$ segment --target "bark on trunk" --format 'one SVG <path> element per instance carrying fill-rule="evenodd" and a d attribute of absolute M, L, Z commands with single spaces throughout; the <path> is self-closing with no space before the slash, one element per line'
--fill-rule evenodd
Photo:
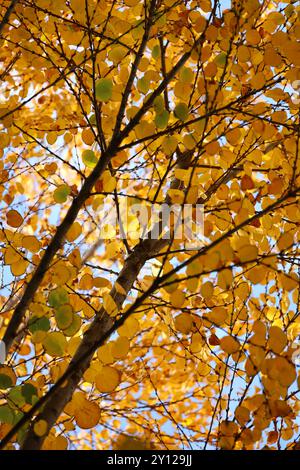
<path fill-rule="evenodd" d="M 72 360 L 69 366 L 70 367 L 89 350 L 93 348 L 93 351 L 88 357 L 77 366 L 70 376 L 65 386 L 58 389 L 52 396 L 46 404 L 43 411 L 37 417 L 35 421 L 41 419 L 46 421 L 50 430 L 62 412 L 65 406 L 71 398 L 84 373 L 89 366 L 97 346 L 92 347 L 98 343 L 101 338 L 112 326 L 114 322 L 113 318 L 109 316 L 103 308 L 102 308 L 86 332 L 81 343 Z M 112 289 L 110 294 L 114 299 L 118 309 L 120 309 L 128 292 L 129 292 L 147 258 L 158 253 L 166 243 L 166 240 L 144 240 L 138 244 L 134 252 L 128 258 L 116 282 L 123 287 L 126 295 L 116 291 L 115 287 Z M 39 437 L 34 432 L 32 424 L 28 432 L 22 447 L 23 450 L 36 450 L 40 449 L 46 436 Z"/>

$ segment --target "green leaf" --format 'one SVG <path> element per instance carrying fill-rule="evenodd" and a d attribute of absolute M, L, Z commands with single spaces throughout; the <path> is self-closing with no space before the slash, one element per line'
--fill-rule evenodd
<path fill-rule="evenodd" d="M 35 405 L 39 400 L 39 399 L 38 395 L 34 395 L 32 398 L 32 405 Z"/>
<path fill-rule="evenodd" d="M 62 356 L 65 352 L 67 346 L 67 342 L 64 336 L 61 332 L 50 332 L 46 337 L 43 342 L 43 346 L 47 354 L 48 354 L 54 357 L 58 356 Z"/>
<path fill-rule="evenodd" d="M 194 78 L 194 74 L 192 70 L 190 68 L 186 67 L 182 67 L 182 68 L 179 73 L 179 79 L 184 82 L 189 83 L 191 83 L 192 82 Z"/>
<path fill-rule="evenodd" d="M 85 166 L 89 168 L 94 168 L 96 165 L 98 161 L 98 159 L 95 154 L 94 151 L 90 150 L 84 150 L 82 154 L 82 160 Z"/>
<path fill-rule="evenodd" d="M 4 390 L 5 389 L 10 388 L 13 384 L 11 377 L 8 377 L 10 376 L 4 374 L 0 374 L 0 389 Z"/>
<path fill-rule="evenodd" d="M 137 88 L 140 93 L 146 94 L 149 90 L 150 81 L 144 77 L 143 77 L 137 81 Z"/>
<path fill-rule="evenodd" d="M 214 60 L 217 66 L 221 68 L 225 66 L 226 62 L 227 54 L 224 52 L 222 52 L 216 56 L 215 60 Z"/>
<path fill-rule="evenodd" d="M 81 320 L 79 316 L 79 315 L 74 314 L 73 317 L 71 325 L 68 328 L 63 330 L 64 335 L 70 337 L 75 335 L 79 330 L 81 326 Z"/>
<path fill-rule="evenodd" d="M 40 317 L 36 316 L 33 316 L 29 321 L 28 328 L 29 330 L 32 334 L 38 331 L 48 331 L 50 328 L 50 323 L 49 319 L 45 316 Z"/>
<path fill-rule="evenodd" d="M 69 298 L 68 293 L 64 288 L 60 287 L 58 287 L 50 292 L 48 298 L 48 302 L 50 306 L 54 308 L 58 308 L 61 305 L 69 303 Z"/>
<path fill-rule="evenodd" d="M 58 308 L 55 312 L 55 316 L 57 325 L 59 329 L 64 330 L 68 328 L 72 323 L 73 319 L 73 309 L 71 305 L 69 304 L 65 304 L 58 307 Z"/>
<path fill-rule="evenodd" d="M 13 424 L 15 416 L 13 410 L 7 405 L 2 405 L 4 406 L 0 406 L 0 423 Z"/>
<path fill-rule="evenodd" d="M 155 45 L 152 50 L 152 58 L 155 59 L 155 60 L 159 58 L 161 54 L 161 50 L 159 45 Z"/>
<path fill-rule="evenodd" d="M 164 129 L 167 127 L 169 118 L 169 113 L 167 110 L 163 110 L 162 113 L 156 115 L 155 120 L 155 124 L 158 129 Z"/>
<path fill-rule="evenodd" d="M 96 83 L 95 88 L 95 92 L 97 100 L 105 102 L 109 101 L 112 97 L 113 83 L 111 79 L 104 78 L 100 78 Z"/>
<path fill-rule="evenodd" d="M 69 186 L 65 184 L 64 184 L 57 187 L 54 192 L 54 199 L 56 203 L 62 203 L 66 202 L 67 198 L 69 195 L 71 191 Z"/>
<path fill-rule="evenodd" d="M 97 115 L 93 114 L 89 117 L 89 121 L 90 125 L 95 126 L 96 126 L 97 122 L 96 121 L 96 116 Z"/>
<path fill-rule="evenodd" d="M 176 117 L 183 122 L 187 120 L 189 112 L 188 106 L 184 103 L 181 103 L 177 104 L 174 111 L 175 117 Z"/>
<path fill-rule="evenodd" d="M 12 404 L 18 408 L 22 407 L 25 403 L 25 398 L 22 393 L 22 387 L 20 386 L 16 386 L 18 387 L 15 387 L 9 392 L 8 399 Z"/>
<path fill-rule="evenodd" d="M 37 395 L 37 389 L 32 384 L 28 383 L 22 387 L 22 395 L 23 395 L 25 399 L 27 404 L 32 404 L 32 398 Z"/>
<path fill-rule="evenodd" d="M 160 95 L 154 99 L 153 106 L 156 113 L 159 114 L 163 112 L 165 108 L 164 98 Z"/>

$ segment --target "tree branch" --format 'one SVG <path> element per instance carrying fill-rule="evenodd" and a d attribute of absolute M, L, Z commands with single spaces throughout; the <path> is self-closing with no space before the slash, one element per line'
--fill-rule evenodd
<path fill-rule="evenodd" d="M 10 440 L 27 421 L 32 418 L 41 407 L 47 403 L 42 413 L 38 415 L 38 419 L 43 419 L 47 418 L 47 422 L 52 426 L 55 421 L 55 416 L 59 416 L 64 407 L 71 397 L 84 372 L 88 367 L 94 353 L 126 320 L 150 295 L 166 281 L 184 267 L 188 266 L 193 261 L 203 255 L 229 237 L 254 221 L 271 212 L 288 199 L 296 197 L 299 192 L 300 188 L 296 189 L 282 196 L 280 199 L 233 228 L 214 241 L 209 246 L 205 246 L 193 256 L 156 280 L 147 291 L 140 296 L 136 300 L 120 319 L 114 322 L 102 308 L 99 314 L 85 334 L 83 340 L 65 373 L 62 375 L 45 396 L 40 399 L 20 420 L 7 434 L 2 440 L 0 444 L 0 449 L 4 448 Z M 23 445 L 23 449 L 40 449 L 45 436 L 41 438 L 35 435 L 31 426 Z M 126 277 L 126 270 L 130 271 L 134 274 L 134 266 L 128 269 L 126 263 L 117 281 L 121 283 L 123 278 L 126 284 L 122 285 L 129 287 L 133 280 Z M 115 302 L 123 301 L 125 296 L 118 293 Z M 129 257 L 133 262 L 137 258 L 133 258 L 135 254 L 139 255 L 137 248 Z M 146 240 L 141 243 L 147 242 L 151 242 L 151 240 Z M 144 248 L 149 248 L 149 246 L 144 245 Z M 160 251 L 160 245 L 157 250 Z"/>
<path fill-rule="evenodd" d="M 159 95 L 173 78 L 179 70 L 189 58 L 194 48 L 204 40 L 204 31 L 199 38 L 194 44 L 190 50 L 183 55 L 163 80 L 147 101 L 141 108 L 133 119 L 129 122 L 125 128 L 113 137 L 110 144 L 107 149 L 102 155 L 94 169 L 85 181 L 78 195 L 73 201 L 63 221 L 57 230 L 46 250 L 39 265 L 27 285 L 23 295 L 15 310 L 4 335 L 3 340 L 5 342 L 7 355 L 16 335 L 20 324 L 27 308 L 41 282 L 43 277 L 55 255 L 59 249 L 67 232 L 75 220 L 81 208 L 88 197 L 95 183 L 102 175 L 111 159 L 118 152 L 120 144 L 123 140 L 138 123 L 142 117 L 153 103 L 155 97 Z"/>
<path fill-rule="evenodd" d="M 2 20 L 0 23 L 0 34 L 5 26 L 8 22 L 10 17 L 14 10 L 16 5 L 18 2 L 18 0 L 12 0 L 4 15 Z"/>

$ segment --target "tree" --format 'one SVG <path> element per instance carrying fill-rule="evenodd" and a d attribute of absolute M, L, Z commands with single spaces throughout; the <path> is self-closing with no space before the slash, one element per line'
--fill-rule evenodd
<path fill-rule="evenodd" d="M 296 1 L 247 0 L 233 3 L 205 0 L 17 0 L 3 1 L 0 10 L 0 58 L 1 246 L 2 258 L 0 335 L 2 356 L 0 368 L 0 448 L 16 449 L 199 448 L 229 449 L 296 448 L 299 436 L 299 369 L 297 347 L 299 331 L 299 223 L 300 161 L 299 156 L 300 10 Z M 189 231 L 178 232 L 177 214 L 164 218 L 172 208 L 190 208 Z M 195 239 L 199 206 L 203 216 L 202 237 Z M 109 217 L 115 213 L 117 224 Z"/>

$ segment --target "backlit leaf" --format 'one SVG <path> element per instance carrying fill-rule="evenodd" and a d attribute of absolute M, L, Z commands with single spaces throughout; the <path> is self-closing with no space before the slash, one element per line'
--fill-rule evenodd
<path fill-rule="evenodd" d="M 106 102 L 110 100 L 112 96 L 113 84 L 112 79 L 102 78 L 96 82 L 95 89 L 96 98 L 100 101 L 102 101 Z"/>
<path fill-rule="evenodd" d="M 67 201 L 67 199 L 71 192 L 69 186 L 68 186 L 65 184 L 58 186 L 55 190 L 53 195 L 54 199 L 55 202 L 61 204 Z"/>
<path fill-rule="evenodd" d="M 103 393 L 108 393 L 113 392 L 120 382 L 120 374 L 118 370 L 112 367 L 108 366 L 104 366 L 101 371 L 96 377 L 96 386 L 99 391 Z"/>
<path fill-rule="evenodd" d="M 65 337 L 62 333 L 58 332 L 51 332 L 49 333 L 48 333 L 43 343 L 46 353 L 54 357 L 61 356 L 66 352 L 67 343 Z"/>

